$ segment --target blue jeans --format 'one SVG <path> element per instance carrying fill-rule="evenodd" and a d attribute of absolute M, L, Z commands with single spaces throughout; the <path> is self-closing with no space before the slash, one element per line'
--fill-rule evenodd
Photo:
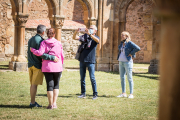
<path fill-rule="evenodd" d="M 80 62 L 80 69 L 81 83 L 81 94 L 85 94 L 86 90 L 85 83 L 86 71 L 86 67 L 88 67 L 89 74 L 92 86 L 93 92 L 93 96 L 96 95 L 97 95 L 98 91 L 97 93 L 97 89 L 96 82 L 94 73 L 95 71 L 95 64 L 84 62 Z"/>
<path fill-rule="evenodd" d="M 132 71 L 133 65 L 133 61 L 125 62 L 123 62 L 119 61 L 119 67 L 120 77 L 121 81 L 122 93 L 126 93 L 126 88 L 125 75 L 127 72 L 127 78 L 129 83 L 130 93 L 131 94 L 133 94 L 133 87 L 134 83 L 133 85 Z"/>

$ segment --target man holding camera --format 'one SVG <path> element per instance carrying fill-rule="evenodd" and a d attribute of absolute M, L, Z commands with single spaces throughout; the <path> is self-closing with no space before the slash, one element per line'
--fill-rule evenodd
<path fill-rule="evenodd" d="M 97 27 L 95 25 L 91 25 L 89 29 L 85 28 L 78 28 L 78 30 L 76 30 L 73 36 L 73 39 L 78 40 L 83 44 L 84 44 L 83 49 L 81 51 L 79 59 L 80 63 L 80 67 L 81 85 L 81 95 L 77 97 L 80 98 L 85 98 L 86 96 L 85 92 L 86 92 L 85 84 L 86 68 L 87 66 L 88 68 L 88 69 L 92 86 L 93 92 L 93 96 L 92 100 L 97 99 L 97 93 L 98 95 L 97 89 L 95 77 L 94 73 L 95 71 L 95 65 L 96 59 L 95 57 L 96 53 L 96 49 L 97 45 L 99 42 L 99 37 L 95 35 L 97 31 Z M 81 36 L 77 36 L 77 33 L 80 32 L 84 33 L 85 34 Z"/>

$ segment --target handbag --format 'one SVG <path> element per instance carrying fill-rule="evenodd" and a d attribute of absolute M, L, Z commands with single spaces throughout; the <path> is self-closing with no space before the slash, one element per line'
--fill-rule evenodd
<path fill-rule="evenodd" d="M 82 46 L 80 45 L 79 44 L 76 54 L 75 59 L 78 60 L 79 60 L 80 55 L 79 48 Z"/>

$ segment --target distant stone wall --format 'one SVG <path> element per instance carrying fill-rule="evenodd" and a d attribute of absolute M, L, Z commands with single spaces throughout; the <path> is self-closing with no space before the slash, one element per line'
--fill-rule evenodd
<path fill-rule="evenodd" d="M 149 63 L 152 58 L 152 50 L 153 32 L 153 18 L 152 13 L 154 6 L 152 0 L 134 0 L 129 6 L 127 10 L 126 19 L 127 23 L 126 24 L 126 30 L 130 32 L 132 40 L 135 43 L 141 48 L 141 51 L 137 52 L 136 57 L 134 61 L 137 62 L 145 62 Z"/>
<path fill-rule="evenodd" d="M 31 0 L 31 1 L 28 7 L 29 13 L 30 14 L 29 19 L 48 19 L 48 6 L 46 2 L 44 1 L 46 0 Z"/>
<path fill-rule="evenodd" d="M 62 30 L 62 34 L 61 32 L 62 38 L 61 36 L 62 39 L 61 40 L 63 47 L 65 59 L 74 59 L 75 57 L 75 55 L 77 51 L 78 45 L 81 43 L 77 40 L 74 40 L 72 39 L 74 31 L 75 30 L 69 30 L 71 29 L 67 30 L 69 29 L 66 29 Z"/>
<path fill-rule="evenodd" d="M 65 59 L 74 59 L 75 55 L 77 51 L 78 45 L 81 43 L 77 40 L 73 40 L 72 38 L 73 36 L 74 30 L 70 29 L 63 29 L 61 34 L 62 38 L 61 36 L 61 42 L 63 46 L 64 53 Z M 36 35 L 36 29 L 34 29 L 26 28 L 25 35 L 25 53 L 27 58 L 27 45 L 28 41 L 32 36 Z M 44 39 L 47 39 L 47 36 L 44 36 Z"/>
<path fill-rule="evenodd" d="M 11 14 L 12 8 L 10 2 L 10 0 L 0 0 L 0 61 L 9 60 L 14 53 L 14 24 Z"/>
<path fill-rule="evenodd" d="M 83 6 L 81 4 L 78 0 L 70 0 L 65 4 L 64 4 L 63 8 L 64 6 L 64 11 L 63 11 L 65 16 L 65 20 L 75 20 L 75 21 L 79 20 L 83 20 L 84 14 Z"/>

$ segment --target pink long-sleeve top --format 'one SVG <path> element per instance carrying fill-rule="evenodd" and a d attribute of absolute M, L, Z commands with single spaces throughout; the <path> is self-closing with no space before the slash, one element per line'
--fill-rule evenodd
<path fill-rule="evenodd" d="M 42 41 L 40 46 L 39 50 L 33 49 L 35 48 L 31 48 L 31 52 L 37 56 L 41 56 L 45 53 L 48 53 L 49 55 L 53 55 L 59 58 L 59 60 L 60 61 L 56 62 L 49 60 L 43 60 L 42 65 L 42 72 L 59 72 L 63 71 L 63 63 L 64 59 L 63 50 L 61 42 L 57 40 L 54 38 L 49 38 L 49 39 Z"/>

